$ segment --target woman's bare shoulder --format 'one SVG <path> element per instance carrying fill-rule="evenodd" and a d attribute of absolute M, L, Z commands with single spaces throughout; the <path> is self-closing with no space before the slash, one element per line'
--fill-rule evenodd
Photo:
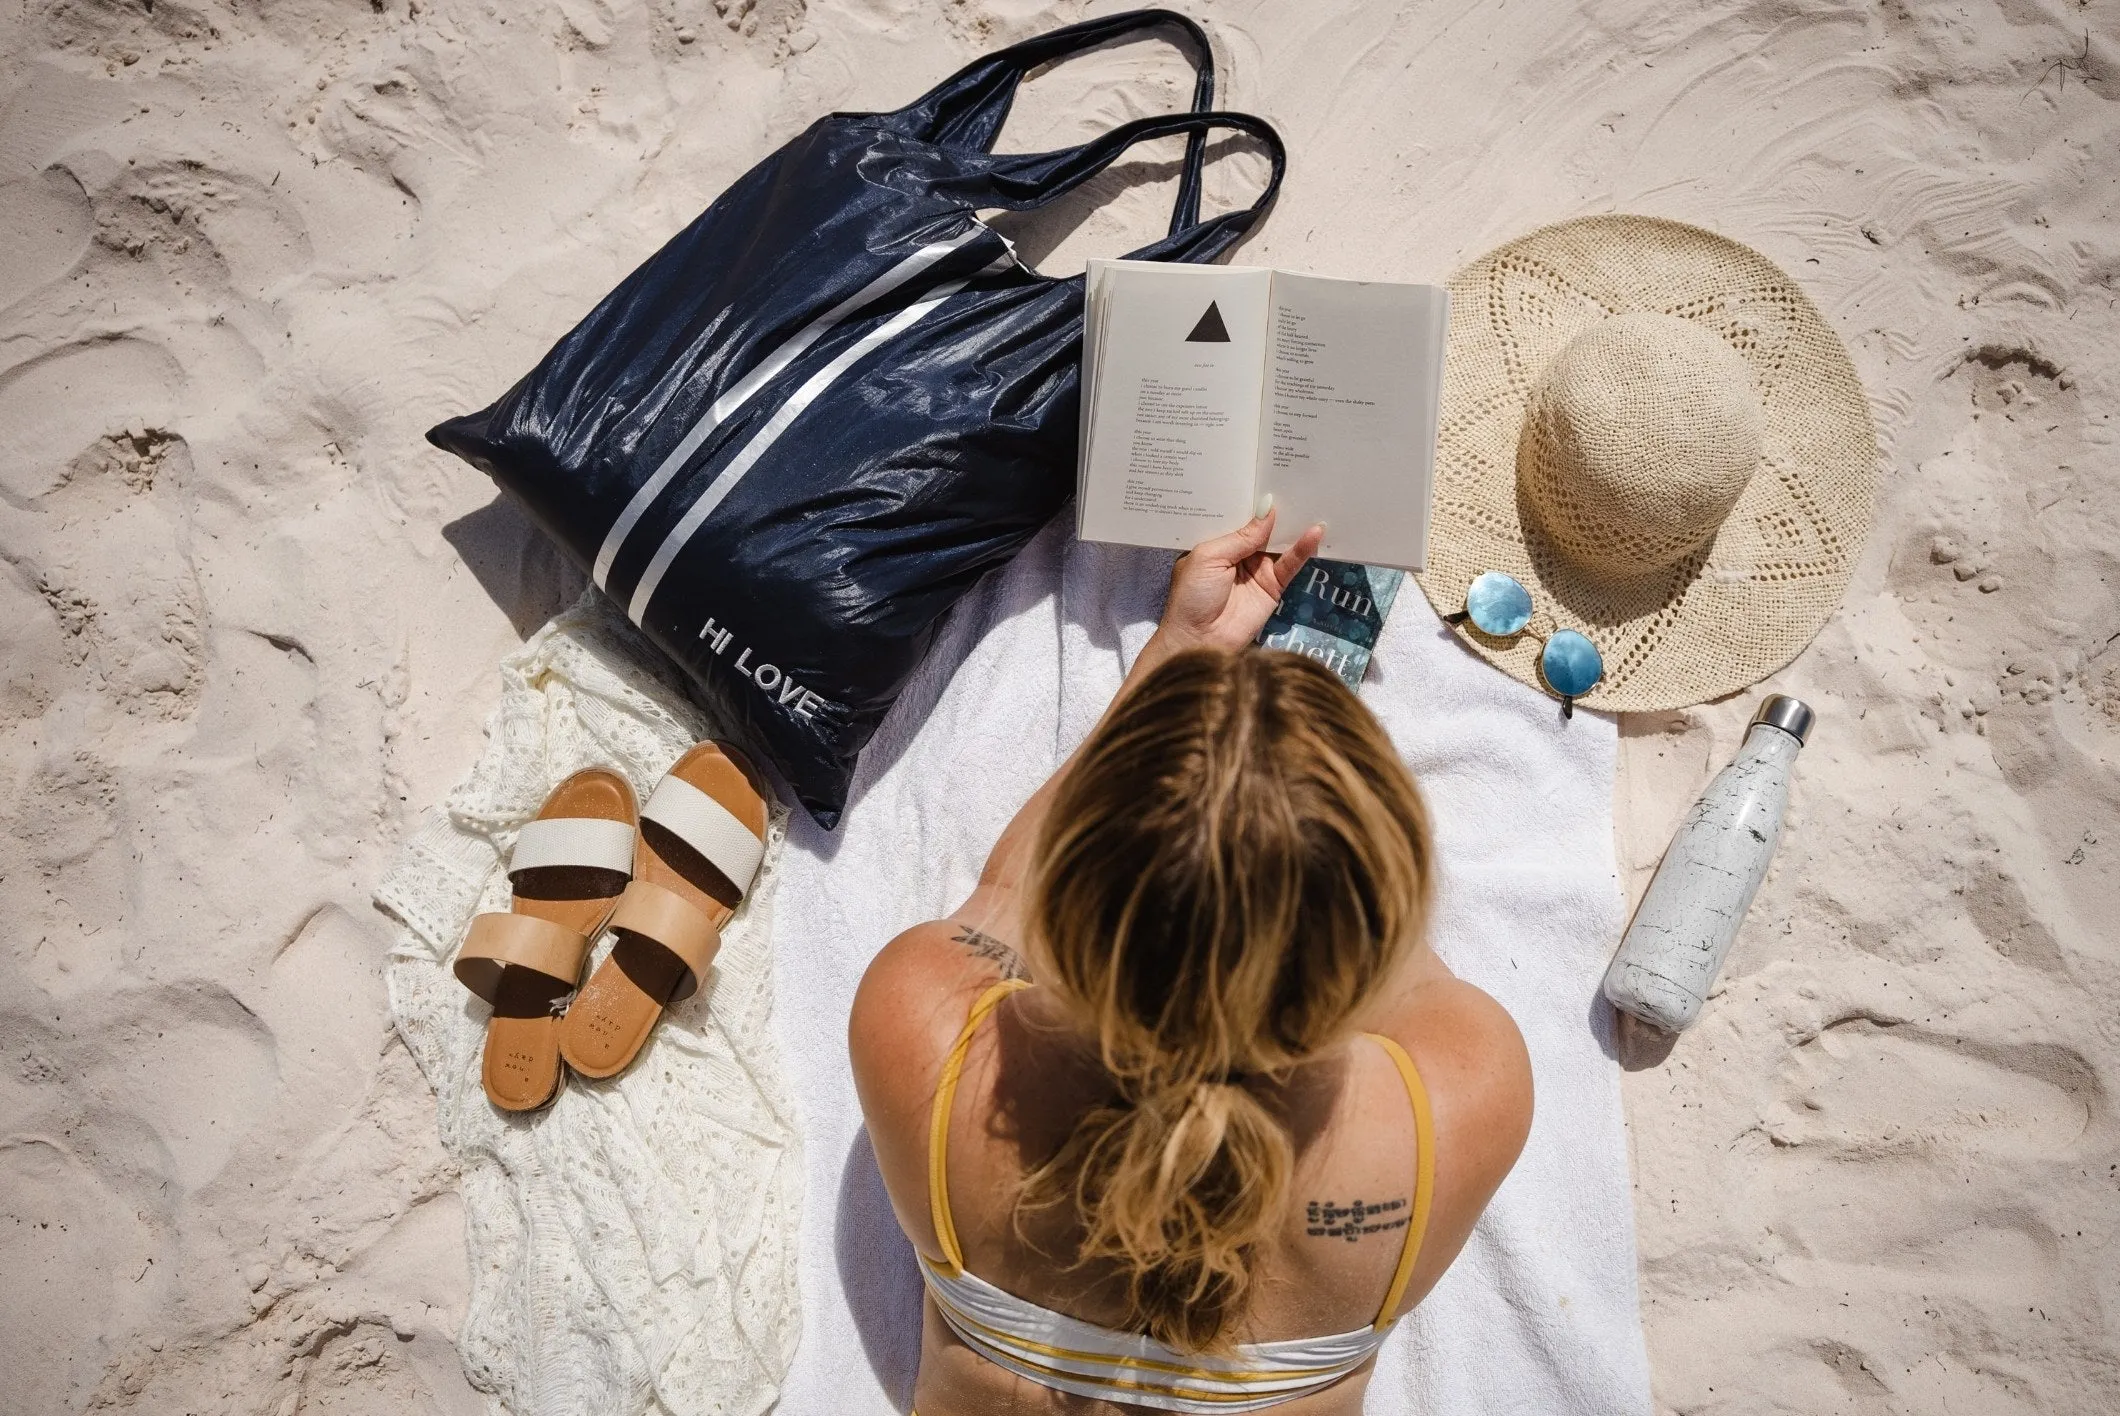
<path fill-rule="evenodd" d="M 873 1149 L 899 1222 L 916 1247 L 931 1255 L 938 1252 L 926 1206 L 928 1129 L 944 1061 L 978 994 L 1002 976 L 1003 965 L 990 958 L 993 948 L 961 921 L 945 919 L 923 923 L 898 935 L 877 954 L 864 973 L 851 1010 L 848 1038 L 851 1066 Z"/>
<path fill-rule="evenodd" d="M 901 933 L 880 950 L 866 970 L 855 996 L 849 1023 L 849 1044 L 854 1068 L 866 1107 L 872 1095 L 903 1093 L 908 1101 L 924 1107 L 943 1059 L 979 994 L 998 980 L 1024 977 L 1021 960 L 1011 945 L 957 918 L 928 921 Z"/>
<path fill-rule="evenodd" d="M 1533 1081 L 1530 1060 L 1520 1029 L 1502 1005 L 1484 990 L 1451 976 L 1422 985 L 1395 1018 L 1392 1033 L 1415 1061 L 1433 1106 L 1439 1143 L 1456 1142 L 1460 1171 L 1496 1186 L 1513 1165 L 1528 1134 L 1533 1111 Z M 1477 1146 L 1477 1156 L 1466 1153 L 1466 1146 Z"/>
<path fill-rule="evenodd" d="M 1446 975 L 1414 989 L 1382 1030 L 1403 1046 L 1414 1062 L 1431 1107 L 1434 1123 L 1434 1200 L 1429 1227 L 1402 1310 L 1413 1305 L 1439 1277 L 1467 1241 L 1478 1218 L 1517 1161 L 1530 1132 L 1534 1103 L 1531 1062 L 1518 1026 L 1499 1002 L 1476 986 Z"/>

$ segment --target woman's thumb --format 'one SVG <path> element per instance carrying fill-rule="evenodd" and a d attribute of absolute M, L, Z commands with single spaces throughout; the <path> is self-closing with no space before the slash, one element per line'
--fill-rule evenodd
<path fill-rule="evenodd" d="M 1262 551 L 1270 540 L 1276 514 L 1270 505 L 1261 514 L 1234 531 L 1201 543 L 1194 552 L 1204 560 L 1226 565 L 1234 565 Z"/>

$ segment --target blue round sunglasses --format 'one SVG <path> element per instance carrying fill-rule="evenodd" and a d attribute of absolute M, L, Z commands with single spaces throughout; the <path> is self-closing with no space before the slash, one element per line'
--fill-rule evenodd
<path fill-rule="evenodd" d="M 1507 639 L 1524 632 L 1533 618 L 1533 600 L 1528 590 L 1511 575 L 1490 570 L 1477 576 L 1466 590 L 1466 609 L 1443 617 L 1446 624 L 1460 626 L 1469 621 L 1486 636 Z M 1571 719 L 1575 698 L 1587 693 L 1604 677 L 1604 667 L 1598 649 L 1588 638 L 1575 630 L 1562 628 L 1546 633 L 1538 665 L 1543 684 L 1562 700 L 1563 716 Z"/>

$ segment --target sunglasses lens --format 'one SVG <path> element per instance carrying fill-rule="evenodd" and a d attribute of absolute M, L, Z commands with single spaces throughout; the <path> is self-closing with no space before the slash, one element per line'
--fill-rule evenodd
<path fill-rule="evenodd" d="M 1585 694 L 1601 680 L 1604 671 L 1601 657 L 1594 644 L 1583 635 L 1573 630 L 1560 629 L 1546 641 L 1540 660 L 1541 672 L 1550 690 L 1571 699 Z"/>
<path fill-rule="evenodd" d="M 1478 576 L 1468 588 L 1466 596 L 1467 615 L 1477 628 L 1490 636 L 1505 637 L 1522 632 L 1532 616 L 1532 600 L 1528 591 L 1514 578 L 1499 572 L 1487 572 Z"/>

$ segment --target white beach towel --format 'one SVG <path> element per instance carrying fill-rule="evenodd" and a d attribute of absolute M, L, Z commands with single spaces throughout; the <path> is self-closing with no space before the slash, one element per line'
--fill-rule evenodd
<path fill-rule="evenodd" d="M 1538 1413 L 1542 1416 L 1621 1416 L 1650 1410 L 1618 1074 L 1598 981 L 1622 920 L 1610 817 L 1617 734 L 1610 720 L 1584 712 L 1563 723 L 1556 703 L 1488 668 L 1453 643 L 1416 588 L 1400 596 L 1363 690 L 1424 786 L 1446 868 L 1434 941 L 1450 966 L 1500 999 L 1523 1028 L 1533 1059 L 1539 1101 L 1529 1146 L 1456 1266 L 1384 1347 L 1366 1407 L 1371 1413 Z M 783 858 L 773 928 L 777 1030 L 802 1119 L 808 1172 L 802 1251 L 803 1334 L 779 1409 L 789 1416 L 876 1416 L 908 1410 L 919 1351 L 921 1290 L 911 1251 L 891 1215 L 860 1120 L 843 1041 L 850 1002 L 866 962 L 893 934 L 959 904 L 1006 820 L 1096 722 L 1151 628 L 1168 574 L 1168 555 L 1075 543 L 1057 524 L 956 609 L 925 665 L 865 757 L 850 809 L 835 834 L 796 820 Z"/>
<path fill-rule="evenodd" d="M 470 1381 L 513 1416 L 754 1415 L 772 1406 L 798 1334 L 795 1245 L 801 1196 L 801 1151 L 771 1028 L 768 935 L 786 813 L 775 813 L 765 863 L 747 903 L 728 928 L 709 983 L 664 1019 L 643 1058 L 615 1084 L 572 1081 L 547 1112 L 512 1118 L 486 1102 L 478 1076 L 487 1010 L 456 981 L 448 966 L 474 912 L 509 907 L 503 864 L 515 833 L 559 780 L 592 764 L 622 770 L 643 801 L 675 757 L 709 731 L 650 647 L 594 593 L 539 631 L 501 666 L 503 690 L 483 757 L 441 810 L 408 840 L 376 900 L 400 922 L 388 976 L 393 1019 L 437 1097 L 441 1139 L 461 1166 L 472 1291 L 457 1345 Z"/>

